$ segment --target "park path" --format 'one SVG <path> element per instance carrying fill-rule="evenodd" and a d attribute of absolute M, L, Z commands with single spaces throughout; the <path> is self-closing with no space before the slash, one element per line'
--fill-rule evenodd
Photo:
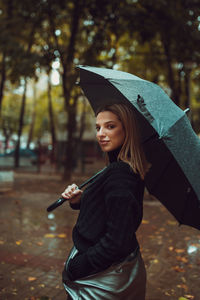
<path fill-rule="evenodd" d="M 14 189 L 9 192 L 0 194 L 0 202 L 1 206 L 0 217 L 0 300 L 65 300 L 66 296 L 61 283 L 61 273 L 65 259 L 72 245 L 71 235 L 72 229 L 77 217 L 77 212 L 70 209 L 67 202 L 51 213 L 46 213 L 46 208 L 57 199 L 61 191 L 63 191 L 66 184 L 60 180 L 60 176 L 25 173 L 17 173 L 15 177 Z M 146 194 L 144 202 L 144 218 L 137 234 L 141 247 L 142 254 L 147 268 L 148 279 L 146 300 L 170 300 L 189 299 L 200 300 L 200 232 L 194 229 L 186 226 L 179 227 L 174 219 L 162 205 L 156 199 L 151 199 Z M 76 175 L 72 180 L 81 183 L 85 178 Z"/>

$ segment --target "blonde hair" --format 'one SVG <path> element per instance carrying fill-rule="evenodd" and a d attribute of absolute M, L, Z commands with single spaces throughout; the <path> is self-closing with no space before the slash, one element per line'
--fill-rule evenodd
<path fill-rule="evenodd" d="M 115 114 L 121 122 L 123 126 L 125 133 L 125 139 L 117 158 L 117 160 L 121 160 L 128 163 L 135 173 L 139 173 L 141 178 L 144 179 L 145 175 L 149 169 L 150 165 L 147 160 L 144 153 L 141 143 L 139 130 L 135 114 L 132 108 L 127 106 L 123 104 L 112 104 L 114 105 L 109 105 L 99 109 L 96 113 L 96 117 L 100 112 L 109 111 Z M 107 162 L 108 160 L 108 154 L 106 153 Z"/>

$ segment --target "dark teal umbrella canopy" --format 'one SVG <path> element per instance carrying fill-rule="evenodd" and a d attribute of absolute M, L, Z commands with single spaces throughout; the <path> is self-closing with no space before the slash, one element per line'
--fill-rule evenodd
<path fill-rule="evenodd" d="M 77 66 L 80 70 L 80 85 L 85 95 L 88 99 L 95 113 L 99 107 L 110 104 L 119 103 L 124 103 L 132 107 L 136 113 L 140 128 L 142 141 L 147 158 L 152 166 L 145 178 L 146 186 L 150 193 L 159 199 L 181 224 L 189 225 L 200 230 L 200 141 L 193 130 L 185 112 L 178 107 L 168 96 L 161 87 L 153 83 L 128 73 L 111 69 L 99 68 L 87 66 Z"/>

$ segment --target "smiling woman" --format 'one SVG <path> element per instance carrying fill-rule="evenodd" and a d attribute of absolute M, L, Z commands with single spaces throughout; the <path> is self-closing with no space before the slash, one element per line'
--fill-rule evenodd
<path fill-rule="evenodd" d="M 139 246 L 135 233 L 141 223 L 143 211 L 142 203 L 144 191 L 144 185 L 143 178 L 149 167 L 140 144 L 140 139 L 136 120 L 131 109 L 122 104 L 114 104 L 98 110 L 96 118 L 97 139 L 103 152 L 107 154 L 108 165 L 87 187 L 84 191 L 79 190 L 75 183 L 67 187 L 62 196 L 69 200 L 70 206 L 74 209 L 80 209 L 79 217 L 73 231 L 73 239 L 74 245 L 66 262 L 63 272 L 63 282 L 70 299 L 97 300 L 103 299 L 136 300 L 145 300 L 146 273 L 143 261 L 140 253 Z"/>
<path fill-rule="evenodd" d="M 121 146 L 123 143 L 125 139 L 125 132 L 121 122 L 115 114 L 110 111 L 103 111 L 99 113 L 98 114 L 96 120 L 97 139 L 99 143 L 101 148 L 104 152 L 108 152 L 113 150 Z"/>
<path fill-rule="evenodd" d="M 123 104 L 115 104 L 109 105 L 99 109 L 96 114 L 96 119 L 97 139 L 101 147 L 102 151 L 106 152 L 109 157 L 109 152 L 115 149 L 118 149 L 117 160 L 122 160 L 130 165 L 134 172 L 139 173 L 141 178 L 144 179 L 145 174 L 150 169 L 150 165 L 147 161 L 142 148 L 140 140 L 140 134 L 136 118 L 133 110 L 129 107 Z"/>

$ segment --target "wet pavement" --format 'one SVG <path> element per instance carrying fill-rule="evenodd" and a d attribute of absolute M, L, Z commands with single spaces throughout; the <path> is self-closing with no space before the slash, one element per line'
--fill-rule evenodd
<path fill-rule="evenodd" d="M 46 213 L 46 208 L 58 198 L 59 194 L 63 191 L 66 184 L 60 180 L 60 176 L 19 173 L 15 175 L 14 189 L 6 193 L 0 194 L 0 202 L 1 206 L 0 217 L 0 300 L 7 300 L 51 300 L 65 300 L 66 296 L 61 283 L 61 272 L 66 258 L 72 245 L 71 235 L 72 229 L 77 217 L 77 212 L 72 210 L 66 203 L 51 213 Z M 200 231 L 186 226 L 179 227 L 176 221 L 160 203 L 146 195 L 144 203 L 144 218 L 137 234 L 147 271 L 148 280 L 146 300 L 180 300 L 189 299 L 200 300 Z M 73 181 L 79 183 L 86 178 L 74 176 Z"/>

